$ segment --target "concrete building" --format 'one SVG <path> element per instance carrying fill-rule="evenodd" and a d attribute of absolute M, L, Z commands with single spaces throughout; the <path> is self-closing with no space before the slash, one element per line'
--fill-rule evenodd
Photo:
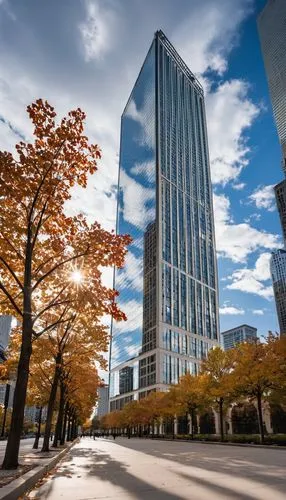
<path fill-rule="evenodd" d="M 98 389 L 98 396 L 97 411 L 97 415 L 99 419 L 109 412 L 109 387 L 110 386 L 107 385 L 100 387 Z"/>
<path fill-rule="evenodd" d="M 134 240 L 130 246 L 125 268 L 115 272 L 114 285 L 120 293 L 119 304 L 128 317 L 128 321 L 119 323 L 113 322 L 110 358 L 110 394 L 111 408 L 120 407 L 128 400 L 144 397 L 149 391 L 166 389 L 188 370 L 196 374 L 201 360 L 212 346 L 219 343 L 217 276 L 213 213 L 204 96 L 202 87 L 162 32 L 157 31 L 151 46 L 122 116 L 117 221 L 117 233 L 129 233 Z"/>
<path fill-rule="evenodd" d="M 241 343 L 246 341 L 250 342 L 257 339 L 257 329 L 254 327 L 244 324 L 221 333 L 221 337 L 224 349 L 227 350 L 232 348 Z"/>

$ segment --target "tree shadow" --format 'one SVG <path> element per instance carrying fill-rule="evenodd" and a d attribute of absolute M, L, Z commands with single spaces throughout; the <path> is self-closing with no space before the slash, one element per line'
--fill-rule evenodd
<path fill-rule="evenodd" d="M 85 498 L 84 493 L 84 481 L 87 475 L 95 478 L 101 481 L 110 483 L 114 486 L 123 490 L 133 498 L 142 500 L 146 498 L 154 500 L 181 500 L 185 497 L 170 493 L 134 476 L 128 471 L 128 467 L 114 459 L 108 454 L 99 449 L 89 448 L 80 448 L 76 447 L 71 449 L 67 456 L 63 460 L 48 480 L 43 483 L 35 495 L 26 498 L 40 498 L 43 500 L 54 499 L 53 487 L 57 478 L 65 478 L 73 480 L 76 477 L 82 477 L 83 481 L 83 498 Z M 119 498 L 123 498 L 121 493 Z"/>
<path fill-rule="evenodd" d="M 195 467 L 208 471 L 251 480 L 264 485 L 270 486 L 281 492 L 286 493 L 285 475 L 286 455 L 279 449 L 277 455 L 274 450 L 246 448 L 239 448 L 241 456 L 237 456 L 237 447 L 230 447 L 215 445 L 199 444 L 190 442 L 143 440 L 137 438 L 133 438 L 129 440 L 125 438 L 116 439 L 116 444 L 129 449 L 136 450 L 149 455 L 168 460 L 178 462 L 186 466 Z M 262 457 L 261 453 L 263 453 L 263 463 L 259 462 L 259 456 Z M 257 453 L 251 456 L 252 450 Z"/>

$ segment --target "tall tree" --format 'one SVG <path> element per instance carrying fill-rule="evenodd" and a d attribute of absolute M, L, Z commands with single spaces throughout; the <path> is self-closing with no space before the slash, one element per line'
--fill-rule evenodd
<path fill-rule="evenodd" d="M 100 152 L 97 145 L 89 144 L 88 139 L 84 134 L 84 126 L 85 114 L 79 109 L 72 111 L 57 124 L 55 120 L 56 114 L 53 107 L 40 99 L 26 108 L 34 128 L 34 143 L 27 143 L 22 141 L 16 145 L 17 154 L 13 156 L 10 152 L 0 152 L 0 194 L 1 198 L 0 219 L 0 301 L 2 310 L 17 317 L 22 326 L 22 338 L 15 391 L 11 426 L 3 464 L 3 469 L 17 468 L 21 432 L 23 424 L 30 360 L 32 352 L 32 340 L 53 327 L 53 325 L 42 326 L 44 312 L 58 308 L 73 295 L 76 297 L 79 290 L 71 285 L 70 274 L 81 266 L 88 275 L 89 285 L 85 292 L 85 298 L 93 303 L 96 296 L 98 303 L 98 314 L 111 313 L 120 318 L 120 314 L 114 301 L 116 294 L 113 290 L 109 290 L 102 286 L 100 268 L 104 266 L 122 266 L 129 238 L 104 231 L 96 222 L 89 227 L 83 215 L 68 217 L 65 212 L 65 202 L 71 198 L 71 188 L 75 185 L 86 187 L 88 175 L 96 171 Z"/>
<path fill-rule="evenodd" d="M 252 343 L 243 343 L 237 346 L 235 350 L 235 362 L 234 369 L 232 373 L 232 383 L 238 394 L 248 397 L 256 402 L 260 436 L 262 444 L 264 440 L 263 402 L 268 400 L 272 392 L 280 388 L 285 376 L 279 362 L 279 356 L 276 347 L 278 348 L 279 338 L 274 342 L 271 337 L 264 343 L 259 340 Z"/>

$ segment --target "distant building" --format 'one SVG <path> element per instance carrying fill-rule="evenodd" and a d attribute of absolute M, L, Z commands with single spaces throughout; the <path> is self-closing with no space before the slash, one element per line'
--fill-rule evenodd
<path fill-rule="evenodd" d="M 272 252 L 271 264 L 270 264 L 273 286 L 275 299 L 278 318 L 279 324 L 280 334 L 286 335 L 286 250 L 282 249 Z"/>
<path fill-rule="evenodd" d="M 110 386 L 107 385 L 100 387 L 98 389 L 98 398 L 97 413 L 97 417 L 100 418 L 102 417 L 109 412 L 109 387 Z"/>
<path fill-rule="evenodd" d="M 0 352 L 4 352 L 7 348 L 9 343 L 9 339 L 12 326 L 13 318 L 13 316 L 9 315 L 0 315 Z"/>
<path fill-rule="evenodd" d="M 221 333 L 221 337 L 223 340 L 223 348 L 226 350 L 230 349 L 234 347 L 238 344 L 247 341 L 252 341 L 257 339 L 257 329 L 248 325 L 244 324 Z"/>
<path fill-rule="evenodd" d="M 15 381 L 10 381 L 6 384 L 7 383 L 0 383 L 0 405 L 4 405 L 6 397 L 7 399 L 7 408 L 12 409 L 13 405 L 14 392 L 15 388 Z"/>

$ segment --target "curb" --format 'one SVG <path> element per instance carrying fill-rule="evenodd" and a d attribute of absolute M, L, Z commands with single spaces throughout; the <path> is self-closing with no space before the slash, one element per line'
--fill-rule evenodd
<path fill-rule="evenodd" d="M 212 445 L 231 446 L 245 447 L 269 449 L 273 449 L 278 450 L 276 449 L 286 450 L 286 446 L 273 445 L 269 444 L 269 445 L 256 444 L 246 443 L 224 442 L 209 441 L 185 439 L 159 438 L 147 438 L 154 442 L 158 441 L 179 442 L 186 442 L 191 443 L 208 445 L 208 444 Z M 136 438 L 139 439 L 143 439 L 141 438 Z M 0 495 L 0 500 L 1 500 L 1 496 Z"/>
<path fill-rule="evenodd" d="M 43 465 L 39 465 L 28 472 L 12 481 L 8 484 L 0 489 L 0 500 L 16 500 L 24 494 L 28 490 L 32 489 L 38 481 L 44 477 L 50 470 L 54 468 L 58 461 L 66 455 L 73 446 L 79 442 L 79 438 L 77 438 L 64 449 L 60 451 L 57 455 L 51 458 L 48 462 Z"/>

